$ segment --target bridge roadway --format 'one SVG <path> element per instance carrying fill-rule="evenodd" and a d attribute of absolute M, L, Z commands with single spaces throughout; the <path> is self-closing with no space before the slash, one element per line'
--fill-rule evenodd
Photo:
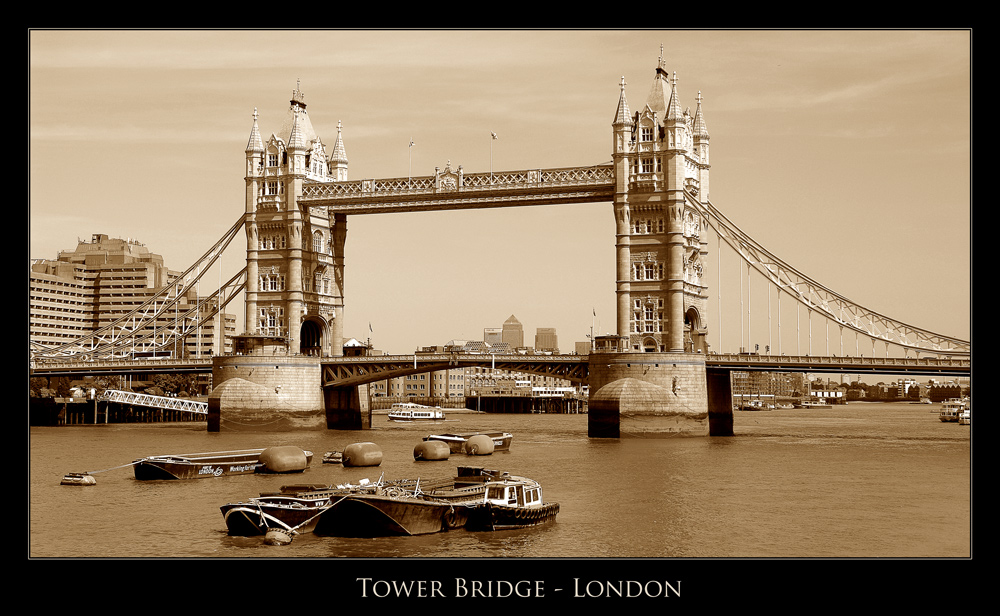
<path fill-rule="evenodd" d="M 412 374 L 467 367 L 486 367 L 562 378 L 575 383 L 587 383 L 589 376 L 589 355 L 496 355 L 474 354 L 420 354 L 323 358 L 321 362 L 323 386 L 358 385 Z M 901 358 L 724 354 L 709 354 L 706 359 L 706 368 L 736 371 L 754 371 L 871 374 L 954 377 L 971 375 L 971 361 L 968 357 Z M 121 360 L 32 362 L 29 367 L 30 376 L 77 376 L 110 374 L 199 373 L 212 373 L 212 360 L 200 359 Z M 636 360 L 641 362 L 641 354 L 636 353 Z"/>

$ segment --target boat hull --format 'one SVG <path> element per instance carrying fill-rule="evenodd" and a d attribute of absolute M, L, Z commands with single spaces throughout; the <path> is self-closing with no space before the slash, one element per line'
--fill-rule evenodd
<path fill-rule="evenodd" d="M 544 524 L 554 520 L 559 511 L 559 503 L 548 503 L 535 507 L 510 507 L 500 506 L 490 503 L 484 503 L 471 511 L 466 524 L 467 531 L 492 531 L 524 528 Z"/>
<path fill-rule="evenodd" d="M 312 452 L 300 450 L 304 462 L 289 466 L 281 464 L 270 469 L 268 463 L 261 463 L 261 454 L 270 451 L 267 449 L 230 452 L 153 456 L 133 461 L 134 475 L 137 480 L 185 480 L 260 473 L 281 473 L 302 472 L 311 462 Z"/>
<path fill-rule="evenodd" d="M 300 534 L 312 532 L 317 524 L 319 514 L 323 512 L 323 507 L 311 508 L 300 508 L 296 509 L 264 505 L 258 506 L 251 503 L 228 504 L 221 508 L 227 528 L 228 534 L 232 536 L 254 536 L 265 535 L 269 529 L 278 528 L 288 531 L 294 530 L 295 534 Z"/>
<path fill-rule="evenodd" d="M 319 518 L 313 532 L 318 535 L 348 537 L 369 537 L 430 534 L 464 527 L 468 518 L 469 507 L 433 500 L 423 500 L 411 497 L 397 497 L 382 495 L 349 495 L 323 513 Z"/>

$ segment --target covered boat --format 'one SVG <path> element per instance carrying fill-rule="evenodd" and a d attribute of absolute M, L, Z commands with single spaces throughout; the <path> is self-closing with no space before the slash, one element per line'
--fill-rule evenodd
<path fill-rule="evenodd" d="M 444 411 L 439 407 L 433 407 L 412 403 L 396 403 L 391 406 L 387 416 L 390 421 L 400 421 L 404 422 L 421 421 L 437 421 L 446 419 Z"/>
<path fill-rule="evenodd" d="M 471 437 L 480 436 L 486 436 L 492 440 L 494 447 L 493 451 L 509 451 L 513 436 L 511 433 L 502 431 L 487 431 L 485 432 L 451 433 L 442 433 L 429 435 L 422 440 L 427 441 L 441 441 L 447 443 L 452 453 L 466 453 L 466 443 Z"/>
<path fill-rule="evenodd" d="M 558 503 L 547 503 L 542 500 L 542 488 L 538 482 L 528 478 L 508 475 L 486 483 L 486 492 L 483 503 L 471 510 L 467 522 L 467 529 L 471 531 L 490 531 L 523 528 L 546 523 L 555 519 L 559 509 Z"/>
<path fill-rule="evenodd" d="M 182 479 L 190 479 L 273 472 L 277 473 L 300 472 L 307 468 L 313 456 L 312 452 L 289 446 L 282 447 L 184 454 L 156 455 L 142 458 L 133 462 L 135 478 L 139 480 Z"/>
<path fill-rule="evenodd" d="M 318 535 L 350 537 L 368 537 L 402 535 L 420 535 L 463 528 L 473 510 L 483 505 L 488 483 L 507 475 L 503 472 L 475 467 L 459 467 L 455 478 L 434 480 L 406 479 L 388 481 L 381 478 L 367 489 L 354 490 L 347 494 L 340 494 L 334 504 L 320 515 L 313 532 Z"/>

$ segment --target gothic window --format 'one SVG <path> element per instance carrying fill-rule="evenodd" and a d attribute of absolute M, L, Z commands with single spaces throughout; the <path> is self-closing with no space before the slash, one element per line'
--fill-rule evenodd
<path fill-rule="evenodd" d="M 664 268 L 662 263 L 658 265 L 658 279 L 661 280 L 664 278 Z"/>
<path fill-rule="evenodd" d="M 323 252 L 323 234 L 318 231 L 313 234 L 313 251 L 318 252 Z"/>
<path fill-rule="evenodd" d="M 653 127 L 641 127 L 641 140 L 645 142 L 652 141 L 653 139 Z"/>
<path fill-rule="evenodd" d="M 651 280 L 655 279 L 654 276 L 654 264 L 648 262 L 645 266 L 645 280 Z"/>
<path fill-rule="evenodd" d="M 658 232 L 662 233 L 664 230 L 664 223 L 663 219 L 659 219 L 658 222 Z"/>
<path fill-rule="evenodd" d="M 278 159 L 277 154 L 273 153 L 268 153 L 268 167 L 276 167 L 278 164 Z"/>
<path fill-rule="evenodd" d="M 642 173 L 651 173 L 653 170 L 653 158 L 649 157 L 644 157 L 641 159 L 642 167 Z"/>
<path fill-rule="evenodd" d="M 268 181 L 266 185 L 266 195 L 274 195 L 278 194 L 278 182 L 274 181 Z"/>

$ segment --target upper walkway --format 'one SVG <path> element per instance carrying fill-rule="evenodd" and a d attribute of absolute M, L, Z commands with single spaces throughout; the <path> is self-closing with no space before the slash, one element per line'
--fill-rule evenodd
<path fill-rule="evenodd" d="M 298 199 L 299 204 L 310 207 L 326 207 L 334 214 L 366 214 L 537 205 L 570 204 L 613 201 L 615 183 L 613 166 L 607 165 L 476 173 L 465 173 L 460 166 L 455 172 L 449 166 L 431 176 L 332 182 L 306 182 Z"/>

